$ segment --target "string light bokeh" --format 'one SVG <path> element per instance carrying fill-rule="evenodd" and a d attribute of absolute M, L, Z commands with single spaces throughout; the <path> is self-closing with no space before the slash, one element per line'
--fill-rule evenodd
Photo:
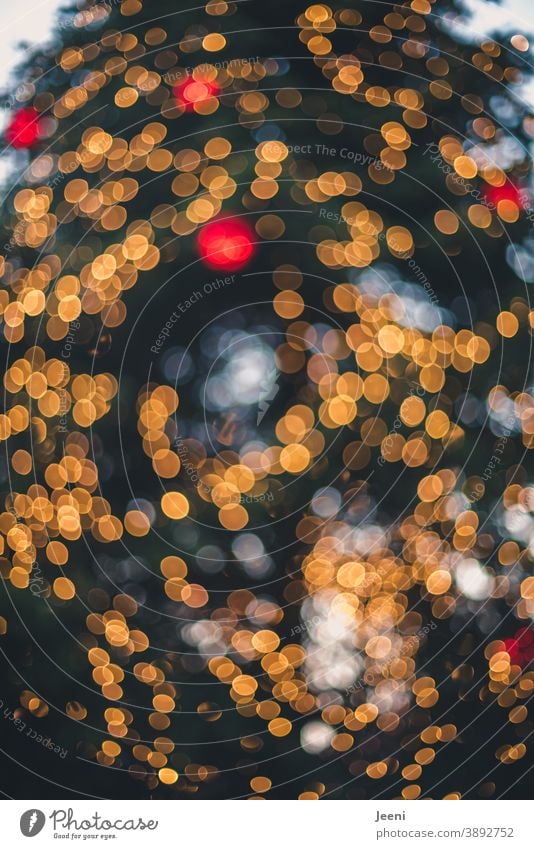
<path fill-rule="evenodd" d="M 7 666 L 5 701 L 13 717 L 60 746 L 60 758 L 12 733 L 5 751 L 20 785 L 31 768 L 34 793 L 117 798 L 491 798 L 527 794 L 534 648 L 534 493 L 529 455 L 534 443 L 531 347 L 534 318 L 529 288 L 534 279 L 530 148 L 534 122 L 522 88 L 530 75 L 530 43 L 525 33 L 473 41 L 456 37 L 460 8 L 453 2 L 299 4 L 213 1 L 184 12 L 169 0 L 87 3 L 62 14 L 58 49 L 36 50 L 16 91 L 3 141 L 17 165 L 3 207 L 0 305 L 6 362 L 3 373 L 0 649 Z"/>

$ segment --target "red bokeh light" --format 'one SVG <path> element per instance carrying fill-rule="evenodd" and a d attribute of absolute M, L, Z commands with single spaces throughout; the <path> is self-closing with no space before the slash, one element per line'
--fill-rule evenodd
<path fill-rule="evenodd" d="M 513 638 L 504 639 L 505 649 L 510 657 L 512 664 L 524 667 L 528 666 L 534 659 L 534 630 L 526 625 L 518 630 Z"/>
<path fill-rule="evenodd" d="M 484 192 L 484 196 L 487 203 L 491 203 L 496 207 L 499 202 L 504 200 L 511 201 L 520 209 L 525 209 L 525 200 L 520 187 L 508 180 L 501 186 L 494 186 L 486 185 Z"/>
<path fill-rule="evenodd" d="M 32 147 L 37 141 L 39 137 L 39 114 L 34 107 L 27 107 L 19 110 L 15 113 L 6 129 L 5 134 L 6 140 L 15 148 L 19 149 Z"/>
<path fill-rule="evenodd" d="M 183 82 L 173 88 L 173 93 L 180 105 L 184 107 L 186 111 L 192 111 L 195 105 L 203 103 L 211 97 L 219 95 L 220 88 L 214 81 L 200 80 L 196 80 L 192 77 L 188 76 Z"/>
<path fill-rule="evenodd" d="M 226 218 L 215 220 L 203 226 L 198 234 L 197 243 L 199 252 L 206 265 L 217 270 L 235 271 L 243 267 L 250 259 L 254 251 L 255 234 L 248 223 L 238 218 Z"/>

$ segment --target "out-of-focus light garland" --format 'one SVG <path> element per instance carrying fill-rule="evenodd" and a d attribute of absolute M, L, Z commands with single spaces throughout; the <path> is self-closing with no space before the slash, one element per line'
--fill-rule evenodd
<path fill-rule="evenodd" d="M 2 331 L 9 348 L 0 431 L 8 459 L 0 526 L 1 571 L 8 598 L 25 592 L 60 620 L 76 612 L 83 621 L 71 631 L 88 662 L 54 701 L 75 724 L 81 753 L 98 768 L 123 770 L 153 794 L 284 795 L 311 799 L 387 785 L 391 798 L 458 797 L 471 791 L 457 774 L 434 791 L 434 770 L 443 752 L 457 767 L 467 701 L 475 714 L 501 707 L 507 716 L 494 751 L 499 764 L 514 765 L 525 756 L 534 640 L 534 487 L 523 456 L 534 446 L 534 392 L 513 361 L 529 359 L 534 316 L 527 294 L 496 281 L 503 302 L 494 312 L 462 322 L 453 291 L 471 311 L 472 302 L 455 280 L 449 303 L 434 291 L 430 266 L 452 279 L 472 237 L 482 247 L 476 270 L 505 256 L 509 230 L 528 239 L 528 151 L 517 141 L 534 135 L 534 119 L 507 90 L 520 82 L 525 36 L 460 46 L 435 24 L 440 3 L 306 5 L 284 11 L 308 69 L 301 78 L 289 58 L 235 58 L 239 15 L 258 13 L 257 6 L 212 0 L 186 26 L 178 14 L 152 21 L 148 2 L 124 0 L 120 4 L 92 3 L 72 17 L 72 30 L 49 71 L 30 75 L 4 137 L 10 147 L 27 150 L 26 170 L 7 201 L 2 222 L 8 235 L 0 263 Z M 135 335 L 139 319 L 150 328 L 163 282 L 178 294 L 144 350 Z M 43 719 L 51 713 L 46 697 L 25 688 L 19 693 L 20 713 Z M 214 319 L 197 328 L 193 312 L 224 291 Z M 497 784 L 481 776 L 478 796 L 498 795 Z M 480 92 L 496 83 L 502 93 L 491 107 Z M 106 365 L 117 334 L 123 359 Z M 352 149 L 335 141 L 346 125 Z M 0 629 L 7 636 L 12 615 L 7 608 Z M 258 296 L 254 274 L 268 276 Z M 480 439 L 482 464 L 471 460 Z M 253 44 L 264 54 L 264 30 Z M 211 280 L 209 270 L 234 276 Z M 306 73 L 317 91 L 306 92 Z"/>

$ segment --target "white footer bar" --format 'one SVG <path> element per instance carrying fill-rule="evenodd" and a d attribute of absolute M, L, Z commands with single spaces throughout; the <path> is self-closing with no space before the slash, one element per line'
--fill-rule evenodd
<path fill-rule="evenodd" d="M 299 845 L 312 849 L 366 849 L 370 846 L 399 849 L 427 849 L 450 846 L 458 847 L 501 846 L 528 849 L 534 845 L 532 824 L 528 815 L 529 803 L 518 801 L 422 801 L 415 802 L 351 801 L 267 801 L 266 805 L 260 801 L 41 801 L 2 801 L 2 844 L 7 848 L 25 846 L 34 849 L 69 844 L 123 847 L 136 847 L 187 846 L 200 849 L 233 849 L 244 841 L 255 849 L 269 849 Z"/>

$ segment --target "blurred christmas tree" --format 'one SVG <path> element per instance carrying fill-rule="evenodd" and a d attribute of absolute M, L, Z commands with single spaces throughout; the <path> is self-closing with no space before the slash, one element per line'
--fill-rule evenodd
<path fill-rule="evenodd" d="M 69 750 L 60 759 L 17 734 L 8 742 L 16 797 L 31 777 L 31 796 L 79 795 L 184 797 L 436 797 L 521 795 L 532 676 L 532 495 L 524 457 L 534 437 L 530 366 L 532 314 L 526 284 L 531 275 L 530 142 L 534 126 L 523 92 L 531 49 L 524 35 L 473 42 L 454 2 L 316 4 L 209 1 L 203 10 L 178 11 L 172 0 L 124 0 L 63 11 L 54 49 L 37 51 L 23 67 L 4 141 L 15 166 L 3 207 L 2 314 L 6 356 L 0 435 L 4 442 L 2 537 L 2 648 L 9 663 L 10 707 L 21 720 Z"/>

